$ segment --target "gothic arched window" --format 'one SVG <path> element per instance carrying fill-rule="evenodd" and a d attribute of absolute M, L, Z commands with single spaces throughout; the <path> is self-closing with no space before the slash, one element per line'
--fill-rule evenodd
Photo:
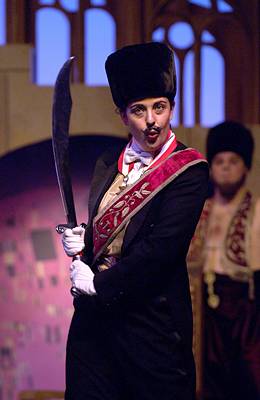
<path fill-rule="evenodd" d="M 194 89 L 194 67 L 195 63 L 194 56 L 194 51 L 190 50 L 186 55 L 184 62 L 183 75 L 183 122 L 185 126 L 189 127 L 194 126 L 195 122 L 195 105 L 194 96 L 195 98 Z"/>
<path fill-rule="evenodd" d="M 84 53 L 85 67 L 85 77 L 84 81 L 90 86 L 98 86 L 102 85 L 104 86 L 108 85 L 107 79 L 104 66 L 107 56 L 115 50 L 116 34 L 115 23 L 113 17 L 106 10 L 94 8 L 85 11 L 84 23 L 85 29 L 85 49 Z"/>
<path fill-rule="evenodd" d="M 220 52 L 215 48 L 209 45 L 203 45 L 201 49 L 201 80 L 200 103 L 200 124 L 206 126 L 210 126 L 223 121 L 224 117 L 225 79 L 224 64 L 224 60 Z"/>
<path fill-rule="evenodd" d="M 233 10 L 233 8 L 224 0 L 215 0 L 215 1 L 212 5 L 212 1 L 210 0 L 189 0 L 189 3 L 209 9 L 216 4 L 216 7 L 219 12 L 224 12 L 222 13 L 234 11 Z"/>
<path fill-rule="evenodd" d="M 66 16 L 62 11 L 49 7 L 38 9 L 36 16 L 36 21 L 35 52 L 36 63 L 35 80 L 38 85 L 51 85 L 55 82 L 59 69 L 70 55 L 70 27 Z"/>
<path fill-rule="evenodd" d="M 168 32 L 168 40 L 173 47 L 177 51 L 182 62 L 181 68 L 179 70 L 179 78 L 178 80 L 180 96 L 179 99 L 181 102 L 180 108 L 182 116 L 179 116 L 180 122 L 182 121 L 185 126 L 190 126 L 194 125 L 194 79 L 193 75 L 194 67 L 194 56 L 193 51 L 194 37 L 194 33 L 191 25 L 185 22 L 176 22 L 169 27 Z"/>
<path fill-rule="evenodd" d="M 112 16 L 106 8 L 107 2 L 104 0 L 90 0 L 87 5 L 82 5 L 79 0 L 61 0 L 57 2 L 53 0 L 39 0 L 35 6 L 35 36 L 34 40 L 35 46 L 35 63 L 36 67 L 35 76 L 35 83 L 42 85 L 53 85 L 55 81 L 59 69 L 68 57 L 72 55 L 76 56 L 75 70 L 73 76 L 74 80 L 84 82 L 91 86 L 108 85 L 104 67 L 104 63 L 107 56 L 115 50 L 116 38 L 116 31 L 115 22 Z"/>
<path fill-rule="evenodd" d="M 162 9 L 158 6 L 157 14 L 155 16 L 155 20 L 158 24 L 153 32 L 152 37 L 153 41 L 161 41 L 169 44 L 173 47 L 178 64 L 177 87 L 178 97 L 176 100 L 176 106 L 173 125 L 182 125 L 189 127 L 199 124 L 206 126 L 210 126 L 219 122 L 225 119 L 225 103 L 226 97 L 225 88 L 226 68 L 224 55 L 222 53 L 222 48 L 216 40 L 214 26 L 214 17 L 224 14 L 228 17 L 234 10 L 227 1 L 221 0 L 190 0 L 186 2 L 186 16 L 182 8 L 182 13 L 178 14 L 178 8 L 174 9 L 174 2 L 172 1 L 167 1 Z M 170 10 L 175 10 L 171 17 Z"/>
<path fill-rule="evenodd" d="M 62 7 L 66 10 L 70 12 L 77 12 L 79 8 L 79 0 L 60 0 L 60 3 Z"/>
<path fill-rule="evenodd" d="M 172 121 L 171 120 L 172 126 L 178 126 L 180 123 L 180 117 L 179 119 L 180 111 L 180 99 L 179 85 L 180 67 L 180 63 L 178 58 L 176 54 L 175 59 L 176 78 L 177 82 L 177 90 L 175 98 L 175 103 Z"/>
<path fill-rule="evenodd" d="M 0 0 L 0 45 L 5 45 L 6 41 L 6 1 L 4 0 Z"/>

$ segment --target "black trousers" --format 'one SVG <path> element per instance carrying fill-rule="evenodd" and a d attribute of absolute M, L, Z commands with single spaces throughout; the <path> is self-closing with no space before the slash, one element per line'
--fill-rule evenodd
<path fill-rule="evenodd" d="M 89 309 L 78 303 L 72 320 L 67 343 L 66 376 L 66 400 L 195 400 L 195 376 L 192 353 L 189 360 L 185 356 L 181 337 L 175 328 L 165 304 L 160 304 L 156 306 L 147 306 L 143 311 L 111 314 L 91 313 Z"/>
<path fill-rule="evenodd" d="M 215 286 L 215 292 L 220 296 L 220 306 L 216 309 L 209 308 L 206 304 L 205 313 L 205 335 L 204 366 L 204 400 L 260 400 L 260 310 L 257 310 L 255 302 L 248 299 L 248 284 L 234 281 L 228 277 L 223 275 L 217 275 Z"/>

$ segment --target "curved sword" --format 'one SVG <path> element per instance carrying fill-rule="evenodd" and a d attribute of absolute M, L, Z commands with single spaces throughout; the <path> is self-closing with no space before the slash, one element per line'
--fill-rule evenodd
<path fill-rule="evenodd" d="M 52 114 L 52 142 L 55 165 L 57 178 L 67 223 L 63 224 L 57 225 L 56 229 L 58 233 L 63 233 L 66 228 L 72 228 L 77 226 L 77 222 L 73 194 L 69 166 L 69 130 L 70 118 L 72 106 L 72 102 L 70 90 L 70 74 L 72 65 L 75 57 L 70 57 L 64 64 L 58 74 L 54 88 L 54 92 Z"/>
<path fill-rule="evenodd" d="M 66 228 L 72 228 L 77 226 L 77 222 L 73 194 L 69 166 L 69 127 L 72 104 L 70 89 L 70 77 L 71 67 L 75 57 L 71 57 L 63 65 L 57 77 L 54 89 L 53 105 L 52 112 L 52 142 L 56 173 L 67 222 L 66 224 L 60 224 L 56 226 L 56 231 L 59 233 L 63 233 Z M 70 290 L 73 297 L 78 297 L 81 293 L 76 287 L 72 286 Z M 73 259 L 80 259 L 80 254 L 73 257 Z M 82 222 L 81 226 L 86 227 Z"/>

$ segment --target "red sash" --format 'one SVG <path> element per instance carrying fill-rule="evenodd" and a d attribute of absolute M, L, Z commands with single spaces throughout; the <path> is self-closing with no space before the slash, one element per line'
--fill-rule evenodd
<path fill-rule="evenodd" d="M 187 149 L 172 153 L 171 155 L 153 168 L 145 172 L 136 182 L 125 189 L 94 218 L 93 229 L 94 253 L 96 259 L 113 240 L 121 229 L 127 224 L 130 219 L 162 189 L 188 168 L 193 165 L 202 162 L 207 162 L 203 156 L 197 150 L 188 147 Z"/>

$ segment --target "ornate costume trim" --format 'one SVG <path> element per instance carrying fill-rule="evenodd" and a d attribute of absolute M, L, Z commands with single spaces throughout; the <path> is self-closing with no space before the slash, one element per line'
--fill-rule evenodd
<path fill-rule="evenodd" d="M 203 156 L 199 152 L 194 149 L 189 148 L 171 154 L 167 159 L 162 161 L 159 165 L 146 171 L 144 175 L 133 184 L 128 187 L 110 203 L 94 218 L 93 227 L 94 254 L 96 260 L 103 251 L 111 242 L 117 234 L 138 211 L 146 204 L 161 190 L 188 168 L 193 165 L 202 162 L 207 162 Z"/>
<path fill-rule="evenodd" d="M 231 220 L 224 239 L 225 257 L 225 264 L 227 263 L 236 267 L 250 267 L 250 258 L 248 252 L 249 243 L 248 230 L 254 210 L 253 202 L 251 193 L 246 190 Z M 204 252 L 204 246 L 207 234 L 209 221 L 213 204 L 212 199 L 208 199 L 205 204 L 198 224 L 189 249 L 189 260 L 191 264 L 201 265 L 205 262 L 203 258 Z"/>
<path fill-rule="evenodd" d="M 188 254 L 188 262 L 191 267 L 201 267 L 204 262 L 204 246 L 208 229 L 209 216 L 211 212 L 212 204 L 213 203 L 211 199 L 207 199 L 204 205 L 200 218 L 199 222 L 197 226 L 191 242 Z"/>
<path fill-rule="evenodd" d="M 231 221 L 227 234 L 225 241 L 225 247 L 226 257 L 232 262 L 236 264 L 244 267 L 248 267 L 248 261 L 246 257 L 246 236 L 247 224 L 249 217 L 250 210 L 252 209 L 252 196 L 250 192 L 246 192 L 246 193 L 237 211 Z"/>
<path fill-rule="evenodd" d="M 233 280 L 241 282 L 248 282 L 249 286 L 249 298 L 253 300 L 253 277 L 253 272 L 250 268 L 250 237 L 249 233 L 252 220 L 252 216 L 254 212 L 254 204 L 251 193 L 245 190 L 228 227 L 226 235 L 224 239 L 224 251 L 222 257 L 222 261 L 226 268 L 226 275 Z M 211 199 L 207 199 L 200 220 L 190 246 L 188 258 L 190 266 L 194 265 L 200 266 L 204 265 L 204 249 L 213 202 Z M 209 269 L 204 272 L 204 280 L 207 285 L 208 299 L 208 303 L 210 307 L 214 308 L 218 307 L 220 300 L 218 296 L 214 293 L 214 283 L 216 278 L 214 270 Z"/>

